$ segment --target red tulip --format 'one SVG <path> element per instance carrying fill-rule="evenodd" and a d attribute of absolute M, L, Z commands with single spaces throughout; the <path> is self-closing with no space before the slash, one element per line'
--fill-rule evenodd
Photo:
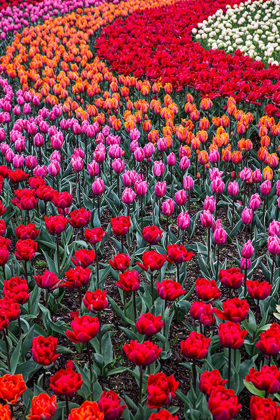
<path fill-rule="evenodd" d="M 77 250 L 75 253 L 75 258 L 71 257 L 71 259 L 75 266 L 80 266 L 84 268 L 86 268 L 94 262 L 95 258 L 95 254 L 94 250 L 90 250 L 84 249 L 82 250 Z"/>
<path fill-rule="evenodd" d="M 232 389 L 227 389 L 223 386 L 218 386 L 211 391 L 210 397 L 208 401 L 208 407 L 212 415 L 214 420 L 229 420 L 234 418 L 238 414 L 242 407 L 239 403 L 237 397 Z"/>
<path fill-rule="evenodd" d="M 20 311 L 20 306 L 18 302 L 14 300 L 7 297 L 2 298 L 4 299 L 0 299 L 0 312 L 4 312 L 7 317 L 8 317 L 9 321 L 12 321 L 18 319 L 20 315 L 21 309 Z"/>
<path fill-rule="evenodd" d="M 131 225 L 130 216 L 118 216 L 120 217 L 112 218 L 110 222 L 114 233 L 117 236 L 123 236 L 127 234 Z"/>
<path fill-rule="evenodd" d="M 66 366 L 66 369 L 62 369 L 58 371 L 55 375 L 50 377 L 50 387 L 56 395 L 63 396 L 72 397 L 82 387 L 83 381 L 80 373 L 75 372 L 73 362 L 69 361 Z"/>
<path fill-rule="evenodd" d="M 24 240 L 29 239 L 35 240 L 38 236 L 40 231 L 39 229 L 36 229 L 36 227 L 34 223 L 29 223 L 28 225 L 24 225 L 22 224 L 15 228 L 15 233 L 18 239 Z"/>
<path fill-rule="evenodd" d="M 280 352 L 280 327 L 277 323 L 273 323 L 269 329 L 261 334 L 260 336 L 260 340 L 256 343 L 256 346 L 266 357 L 275 356 Z"/>
<path fill-rule="evenodd" d="M 197 359 L 201 359 L 205 358 L 208 352 L 209 347 L 211 343 L 211 339 L 206 337 L 202 334 L 192 331 L 186 340 L 181 341 L 181 352 L 186 358 Z"/>
<path fill-rule="evenodd" d="M 169 405 L 176 396 L 176 391 L 180 383 L 176 381 L 173 375 L 167 377 L 164 373 L 160 372 L 154 375 L 150 374 L 147 383 L 147 388 L 148 400 L 147 404 L 149 408 L 160 408 L 165 405 Z"/>
<path fill-rule="evenodd" d="M 64 216 L 60 215 L 56 215 L 58 216 L 53 216 L 47 217 L 46 215 L 44 219 L 45 221 L 46 227 L 48 231 L 51 235 L 58 235 L 62 233 L 67 227 L 67 220 Z"/>
<path fill-rule="evenodd" d="M 200 391 L 207 395 L 210 395 L 213 389 L 217 388 L 219 386 L 223 386 L 228 382 L 227 379 L 223 380 L 220 373 L 218 369 L 214 369 L 216 370 L 208 371 L 204 371 L 201 375 L 199 383 L 199 387 Z"/>
<path fill-rule="evenodd" d="M 215 280 L 211 280 L 209 281 L 203 278 L 201 278 L 196 280 L 196 291 L 198 298 L 203 300 L 206 301 L 214 300 L 218 299 L 221 295 L 221 292 L 220 292 Z"/>
<path fill-rule="evenodd" d="M 124 411 L 126 407 L 126 403 L 125 405 L 121 405 L 121 400 L 119 396 L 113 391 L 103 391 L 103 392 L 98 403 L 99 408 L 104 414 L 104 420 L 115 420 L 121 418 Z"/>
<path fill-rule="evenodd" d="M 243 284 L 244 280 L 244 274 L 242 274 L 240 269 L 238 268 L 229 268 L 231 269 L 224 270 L 220 270 L 219 274 L 219 278 L 222 284 L 226 287 L 230 288 L 237 289 Z"/>
<path fill-rule="evenodd" d="M 164 323 L 162 319 L 161 315 L 157 316 L 155 316 L 151 313 L 149 312 L 145 314 L 142 314 L 136 323 L 136 329 L 140 334 L 145 335 L 149 337 L 157 333 L 162 330 Z"/>
<path fill-rule="evenodd" d="M 136 264 L 146 271 L 153 272 L 153 271 L 161 269 L 161 268 L 164 264 L 166 260 L 166 255 L 161 254 L 156 251 L 145 251 L 143 254 L 142 259 L 143 263 L 142 264 L 138 262 Z"/>
<path fill-rule="evenodd" d="M 212 308 L 211 303 L 207 304 L 203 302 L 193 302 L 190 309 L 190 315 L 191 315 L 193 319 L 197 320 L 202 324 L 205 326 L 211 326 L 215 324 L 215 320 L 214 316 L 215 310 L 216 309 Z"/>
<path fill-rule="evenodd" d="M 163 299 L 168 301 L 172 301 L 176 299 L 182 295 L 187 293 L 187 292 L 183 290 L 181 284 L 172 280 L 163 280 L 161 283 L 157 281 L 157 292 L 159 296 Z"/>
<path fill-rule="evenodd" d="M 173 264 L 179 264 L 188 261 L 192 260 L 191 259 L 194 255 L 194 253 L 190 252 L 188 252 L 184 246 L 185 245 L 180 245 L 175 244 L 171 245 L 167 245 L 167 254 L 168 252 L 167 259 L 168 261 Z"/>
<path fill-rule="evenodd" d="M 264 365 L 259 372 L 255 369 L 251 367 L 249 374 L 245 378 L 247 382 L 252 382 L 255 387 L 260 390 L 265 391 L 269 394 L 273 394 L 277 393 L 280 389 L 280 372 L 276 365 L 268 366 Z"/>
<path fill-rule="evenodd" d="M 57 360 L 60 355 L 61 354 L 57 354 L 57 349 L 58 339 L 51 336 L 46 338 L 43 336 L 38 336 L 34 338 L 33 337 L 32 348 L 31 350 L 33 359 L 35 362 L 44 366 L 47 366 L 51 364 L 56 360 Z"/>
<path fill-rule="evenodd" d="M 104 232 L 104 231 L 102 227 L 99 227 L 91 229 L 86 229 L 85 232 L 85 237 L 86 241 L 94 245 L 95 244 L 102 241 L 103 237 L 108 233 Z"/>
<path fill-rule="evenodd" d="M 78 266 L 73 269 L 72 268 L 65 272 L 66 280 L 63 280 L 60 285 L 61 287 L 65 287 L 70 289 L 73 288 L 79 288 L 88 284 L 90 280 L 91 274 L 92 273 L 90 269 Z"/>
<path fill-rule="evenodd" d="M 66 336 L 74 343 L 86 343 L 93 339 L 97 334 L 100 328 L 100 324 L 98 318 L 86 315 L 80 317 L 76 317 L 71 323 L 71 327 L 73 331 L 69 330 L 65 331 Z"/>
<path fill-rule="evenodd" d="M 69 216 L 70 216 L 70 219 L 68 219 L 69 223 L 75 228 L 82 228 L 86 226 L 90 222 L 91 218 L 91 214 L 90 210 L 85 210 L 85 208 L 83 206 L 81 209 L 77 209 L 71 212 Z"/>
<path fill-rule="evenodd" d="M 43 288 L 41 289 L 46 289 L 50 291 L 55 289 L 58 285 L 60 281 L 56 275 L 55 273 L 48 271 L 50 270 L 45 270 L 45 272 L 41 275 L 34 276 L 34 279 L 38 287 Z"/>
<path fill-rule="evenodd" d="M 150 226 L 145 226 L 142 232 L 143 239 L 151 245 L 156 245 L 162 237 L 162 235 L 163 231 L 156 226 L 154 225 Z"/>
<path fill-rule="evenodd" d="M 263 300 L 267 298 L 270 294 L 272 287 L 273 286 L 266 281 L 260 282 L 247 280 L 246 283 L 248 294 L 254 299 L 258 300 Z"/>
<path fill-rule="evenodd" d="M 218 333 L 220 342 L 223 347 L 228 348 L 238 349 L 243 345 L 244 341 L 244 339 L 248 333 L 248 331 L 244 330 L 241 329 L 240 324 L 235 323 L 228 321 L 224 323 L 219 324 Z"/>
<path fill-rule="evenodd" d="M 20 304 L 24 304 L 25 303 L 29 300 L 30 294 L 28 294 L 28 284 L 26 279 L 22 279 L 21 277 L 13 277 L 8 280 L 4 280 L 3 295 L 8 298 L 16 301 Z"/>
<path fill-rule="evenodd" d="M 232 299 L 227 299 L 227 300 L 223 302 L 223 311 L 216 309 L 216 316 L 221 319 L 230 321 L 235 323 L 239 323 L 246 319 L 248 317 L 249 313 L 249 305 L 247 301 L 248 300 L 240 300 L 240 299 L 236 297 Z"/>
<path fill-rule="evenodd" d="M 130 264 L 130 258 L 128 254 L 123 254 L 125 253 L 120 254 L 120 253 L 114 256 L 112 260 L 109 261 L 109 262 L 113 269 L 119 271 L 123 272 L 128 269 L 128 268 Z"/>
<path fill-rule="evenodd" d="M 93 292 L 91 291 L 87 291 L 84 298 L 83 297 L 83 302 L 88 311 L 93 312 L 95 311 L 98 312 L 107 308 L 108 304 L 108 300 L 106 291 L 107 290 L 103 291 L 100 289 L 98 289 Z"/>
<path fill-rule="evenodd" d="M 275 400 L 274 402 L 271 398 L 263 398 L 256 396 L 252 396 L 250 402 L 250 409 L 251 419 L 254 420 L 260 420 L 258 419 L 267 420 L 276 420 L 280 419 L 280 408 L 277 404 Z"/>
<path fill-rule="evenodd" d="M 177 415 L 173 416 L 169 411 L 165 410 L 161 410 L 156 413 L 152 413 L 148 420 L 179 420 L 178 416 Z"/>
<path fill-rule="evenodd" d="M 162 352 L 162 349 L 155 344 L 150 341 L 145 341 L 142 343 L 140 343 L 136 340 L 131 340 L 129 344 L 125 344 L 123 347 L 125 353 L 129 360 L 139 366 L 147 366 L 154 362 Z"/>
<path fill-rule="evenodd" d="M 135 270 L 128 270 L 123 273 L 119 275 L 119 279 L 117 283 L 116 282 L 116 286 L 125 291 L 129 291 L 130 292 L 139 290 L 140 286 L 140 277 L 137 271 Z"/>

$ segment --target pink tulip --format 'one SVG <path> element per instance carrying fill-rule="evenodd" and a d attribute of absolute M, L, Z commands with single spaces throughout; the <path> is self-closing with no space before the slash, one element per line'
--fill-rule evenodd
<path fill-rule="evenodd" d="M 87 164 L 87 168 L 89 173 L 89 175 L 93 177 L 98 175 L 100 170 L 98 163 L 94 160 L 92 162 Z"/>
<path fill-rule="evenodd" d="M 47 169 L 48 169 L 48 171 L 49 175 L 53 176 L 53 177 L 58 175 L 60 171 L 61 167 L 60 169 L 60 163 L 57 161 L 53 160 L 50 164 Z"/>
<path fill-rule="evenodd" d="M 28 169 L 32 170 L 33 169 L 37 166 L 37 157 L 35 156 L 33 156 L 29 155 L 31 156 L 26 156 L 25 161 L 25 163 L 28 168 Z"/>
<path fill-rule="evenodd" d="M 105 188 L 104 182 L 101 178 L 97 178 L 92 184 L 92 190 L 94 195 L 100 195 L 104 192 Z"/>
<path fill-rule="evenodd" d="M 158 182 L 155 186 L 155 193 L 157 197 L 163 197 L 165 195 L 166 191 L 166 181 L 162 182 Z"/>
<path fill-rule="evenodd" d="M 178 206 L 183 206 L 186 202 L 187 198 L 187 194 L 185 190 L 180 190 L 175 193 L 175 198 L 174 196 L 175 201 Z"/>
<path fill-rule="evenodd" d="M 146 195 L 146 194 L 148 190 L 148 185 L 147 181 L 136 181 L 134 185 L 134 189 L 137 195 L 142 196 Z"/>
<path fill-rule="evenodd" d="M 153 143 L 150 142 L 148 143 L 144 146 L 144 151 L 146 159 L 147 158 L 151 158 L 153 155 L 155 151 L 155 147 L 154 147 Z"/>
<path fill-rule="evenodd" d="M 280 239 L 277 237 L 279 236 L 269 236 L 268 238 L 267 245 L 269 253 L 273 255 L 273 256 L 278 255 L 280 255 Z"/>
<path fill-rule="evenodd" d="M 280 222 L 275 220 L 273 220 L 269 225 L 268 232 L 269 236 L 280 236 Z"/>
<path fill-rule="evenodd" d="M 137 162 L 142 162 L 145 158 L 145 153 L 143 149 L 144 148 L 139 147 L 138 146 L 134 152 L 134 157 Z"/>
<path fill-rule="evenodd" d="M 224 191 L 225 185 L 222 179 L 221 178 L 217 178 L 212 181 L 211 186 L 213 193 L 220 194 Z"/>
<path fill-rule="evenodd" d="M 134 202 L 136 196 L 134 191 L 130 188 L 125 188 L 122 194 L 122 200 L 124 203 L 129 205 L 130 204 Z"/>
<path fill-rule="evenodd" d="M 171 199 L 166 199 L 162 204 L 161 210 L 164 215 L 169 216 L 173 214 L 174 213 L 175 205 L 173 200 Z"/>
<path fill-rule="evenodd" d="M 251 241 L 249 239 L 244 245 L 242 251 L 242 257 L 248 259 L 249 259 L 253 256 L 254 252 L 254 248 Z"/>
<path fill-rule="evenodd" d="M 204 210 L 208 210 L 209 211 L 213 214 L 214 214 L 216 206 L 216 202 L 214 198 L 214 196 L 208 197 L 210 196 L 206 196 L 205 200 L 204 201 Z"/>
<path fill-rule="evenodd" d="M 125 171 L 123 175 L 122 174 L 122 178 L 124 186 L 129 187 L 133 186 L 138 179 L 139 177 L 136 171 L 132 170 L 133 171 Z"/>
<path fill-rule="evenodd" d="M 183 180 L 183 188 L 188 191 L 191 191 L 194 187 L 194 181 L 192 177 L 190 176 L 186 176 Z"/>
<path fill-rule="evenodd" d="M 170 166 L 175 166 L 176 164 L 176 157 L 174 153 L 173 152 L 171 153 L 167 156 L 167 164 Z"/>
<path fill-rule="evenodd" d="M 165 166 L 163 162 L 160 160 L 161 161 L 156 161 L 154 162 L 153 171 L 155 176 L 159 177 L 163 176 L 165 170 Z"/>
<path fill-rule="evenodd" d="M 246 207 L 242 210 L 241 217 L 243 224 L 248 225 L 252 223 L 253 217 L 253 211 L 250 209 Z"/>
<path fill-rule="evenodd" d="M 131 130 L 130 133 L 130 138 L 132 141 L 136 141 L 134 140 L 138 141 L 140 137 L 140 133 L 138 129 L 134 128 L 136 129 Z"/>
<path fill-rule="evenodd" d="M 228 192 L 230 196 L 234 197 L 238 195 L 239 193 L 239 186 L 237 181 L 233 181 L 228 184 Z"/>
<path fill-rule="evenodd" d="M 243 258 L 241 258 L 240 266 L 242 270 L 246 270 L 247 268 L 247 270 L 251 268 L 252 262 L 251 264 L 251 259 Z"/>
<path fill-rule="evenodd" d="M 223 176 L 223 172 L 218 170 L 218 168 L 214 167 L 215 168 L 210 168 L 209 171 L 210 180 L 213 181 L 217 178 L 221 178 Z"/>
<path fill-rule="evenodd" d="M 42 134 L 38 133 L 34 136 L 34 144 L 38 147 L 42 147 L 44 143 L 44 138 Z"/>
<path fill-rule="evenodd" d="M 41 166 L 40 167 L 39 165 L 35 167 L 33 172 L 34 176 L 39 176 L 43 178 L 45 178 L 48 172 L 46 167 L 45 165 Z"/>
<path fill-rule="evenodd" d="M 252 179 L 254 183 L 260 183 L 262 178 L 262 174 L 260 170 L 261 169 L 256 169 L 253 173 Z"/>
<path fill-rule="evenodd" d="M 271 182 L 268 180 L 264 181 L 260 186 L 260 190 L 261 194 L 267 196 L 265 195 L 269 195 L 270 192 L 272 187 L 271 186 Z"/>
<path fill-rule="evenodd" d="M 190 217 L 188 211 L 184 212 L 182 212 L 178 215 L 177 220 L 177 224 L 179 228 L 179 229 L 184 230 L 188 229 L 188 228 L 190 225 Z"/>
<path fill-rule="evenodd" d="M 189 167 L 190 165 L 190 161 L 188 157 L 187 156 L 183 156 L 180 161 L 179 166 L 179 167 L 182 171 L 186 171 Z"/>
<path fill-rule="evenodd" d="M 262 203 L 262 201 L 259 195 L 260 194 L 256 194 L 252 195 L 249 201 L 249 207 L 254 211 L 258 209 Z"/>
<path fill-rule="evenodd" d="M 206 210 L 207 211 L 203 211 L 200 215 L 200 219 L 203 227 L 209 228 L 213 226 L 214 221 L 212 213 L 210 211 Z"/>
<path fill-rule="evenodd" d="M 122 173 L 125 167 L 125 162 L 120 158 L 116 158 L 118 159 L 114 159 L 114 161 L 112 163 L 112 168 L 114 171 L 115 172 L 119 174 Z"/>
<path fill-rule="evenodd" d="M 217 228 L 216 228 L 214 233 L 213 236 L 213 240 L 217 245 L 221 245 L 226 243 L 225 242 L 227 241 L 227 234 L 225 230 L 221 227 Z"/>

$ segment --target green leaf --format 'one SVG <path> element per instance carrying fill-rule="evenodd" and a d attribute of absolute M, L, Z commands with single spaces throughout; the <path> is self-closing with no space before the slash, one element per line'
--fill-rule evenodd
<path fill-rule="evenodd" d="M 22 342 L 22 337 L 21 337 L 17 345 L 12 354 L 10 362 L 11 364 L 11 373 L 12 375 L 16 373 L 15 372 L 17 368 L 19 360 L 21 354 Z"/>
<path fill-rule="evenodd" d="M 252 383 L 247 381 L 244 378 L 244 382 L 243 380 L 245 386 L 249 391 L 250 392 L 254 395 L 264 398 L 265 396 L 265 391 L 258 390 Z"/>

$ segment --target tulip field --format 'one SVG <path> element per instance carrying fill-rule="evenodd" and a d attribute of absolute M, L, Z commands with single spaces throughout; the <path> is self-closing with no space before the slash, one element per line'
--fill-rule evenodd
<path fill-rule="evenodd" d="M 280 420 L 280 0 L 58 0 L 1 0 L 0 9 L 0 420 Z"/>

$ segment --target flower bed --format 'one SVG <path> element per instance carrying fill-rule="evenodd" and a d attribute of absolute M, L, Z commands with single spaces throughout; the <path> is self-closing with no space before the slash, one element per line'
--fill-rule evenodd
<path fill-rule="evenodd" d="M 277 1 L 257 1 L 252 3 L 250 0 L 240 7 L 228 7 L 226 13 L 222 13 L 222 10 L 218 10 L 213 16 L 209 17 L 206 23 L 202 23 L 198 25 L 198 31 L 193 29 L 193 33 L 197 33 L 194 38 L 207 48 L 224 50 L 228 53 L 231 53 L 238 49 L 245 55 L 268 64 L 279 65 L 278 61 L 280 47 L 279 46 L 279 5 Z"/>

